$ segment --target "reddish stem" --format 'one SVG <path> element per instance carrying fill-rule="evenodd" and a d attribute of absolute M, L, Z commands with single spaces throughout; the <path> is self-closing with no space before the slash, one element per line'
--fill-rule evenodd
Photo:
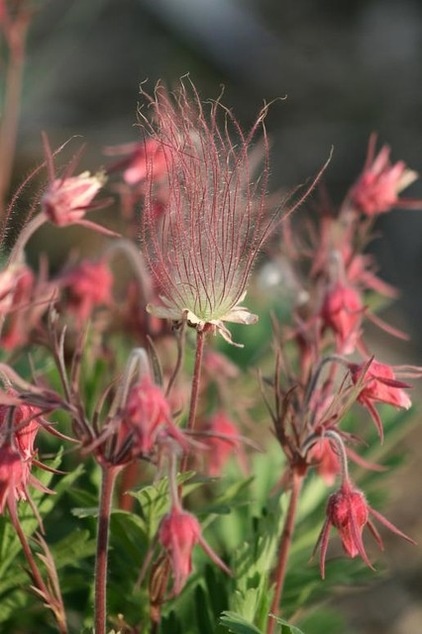
<path fill-rule="evenodd" d="M 106 634 L 106 608 L 108 555 L 108 551 L 110 520 L 112 499 L 115 481 L 120 467 L 115 467 L 108 465 L 101 465 L 102 475 L 97 537 L 97 546 L 95 568 L 95 634 Z"/>
<path fill-rule="evenodd" d="M 195 430 L 197 409 L 199 397 L 202 363 L 206 335 L 204 329 L 197 329 L 196 350 L 192 381 L 190 403 L 188 421 L 186 429 L 189 431 Z M 181 466 L 181 472 L 186 471 L 188 457 L 185 453 Z"/>
<path fill-rule="evenodd" d="M 280 540 L 277 558 L 277 566 L 274 574 L 275 586 L 270 612 L 273 616 L 278 616 L 281 597 L 283 591 L 286 574 L 289 553 L 291 545 L 300 493 L 303 480 L 303 476 L 299 474 L 293 469 L 292 480 L 292 486 L 288 508 Z M 267 628 L 267 634 L 273 634 L 277 619 L 269 617 Z"/>

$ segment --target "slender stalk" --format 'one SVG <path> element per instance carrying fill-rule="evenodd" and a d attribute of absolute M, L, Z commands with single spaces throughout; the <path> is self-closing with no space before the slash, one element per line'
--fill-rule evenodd
<path fill-rule="evenodd" d="M 8 506 L 12 521 L 13 526 L 21 543 L 22 549 L 27 562 L 29 566 L 34 586 L 38 591 L 44 602 L 52 611 L 56 618 L 58 629 L 61 634 L 66 634 L 68 632 L 62 607 L 60 606 L 61 609 L 57 610 L 57 603 L 55 606 L 50 592 L 47 587 L 35 562 L 34 557 L 18 518 L 14 504 L 13 503 Z"/>
<path fill-rule="evenodd" d="M 292 480 L 292 486 L 288 508 L 283 529 L 280 540 L 277 558 L 277 566 L 274 574 L 275 586 L 270 613 L 278 617 L 280 602 L 284 586 L 289 552 L 291 545 L 300 493 L 303 480 L 303 476 L 293 471 Z M 267 634 L 273 634 L 277 619 L 269 617 L 267 628 Z"/>
<path fill-rule="evenodd" d="M 193 431 L 195 428 L 201 375 L 203 355 L 206 335 L 204 329 L 198 329 L 197 331 L 196 348 L 195 359 L 192 380 L 190 403 L 187 427 L 186 426 L 187 431 Z M 186 471 L 188 458 L 187 454 L 185 454 L 181 464 L 181 472 Z"/>
<path fill-rule="evenodd" d="M 199 392 L 201 375 L 202 363 L 205 340 L 205 331 L 201 329 L 197 331 L 195 362 L 193 372 L 191 393 L 189 414 L 187 426 L 187 430 L 193 431 L 195 427 Z"/>
<path fill-rule="evenodd" d="M 107 465 L 102 465 L 102 474 L 97 537 L 97 546 L 95 568 L 95 634 L 106 634 L 106 611 L 108 552 L 109 535 L 111 508 L 112 498 L 116 477 L 120 468 Z"/>

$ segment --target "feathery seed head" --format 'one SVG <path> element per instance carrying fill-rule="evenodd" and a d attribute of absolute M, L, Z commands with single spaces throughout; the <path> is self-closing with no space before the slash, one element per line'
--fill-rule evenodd
<path fill-rule="evenodd" d="M 264 107 L 252 128 L 247 134 L 243 133 L 231 112 L 224 107 L 219 100 L 203 104 L 193 86 L 188 90 L 182 82 L 177 92 L 170 96 L 161 85 L 157 87 L 153 96 L 145 95 L 153 112 L 153 125 L 147 124 L 150 135 L 162 145 L 167 165 L 167 197 L 165 210 L 158 220 L 155 211 L 154 170 L 150 168 L 142 227 L 142 235 L 146 258 L 160 293 L 162 306 L 149 306 L 149 311 L 160 317 L 175 320 L 185 319 L 193 326 L 200 328 L 209 323 L 231 342 L 231 337 L 223 322 L 228 321 L 248 324 L 257 322 L 257 317 L 240 305 L 245 296 L 248 279 L 259 250 L 274 225 L 275 215 L 268 215 L 264 204 L 268 177 L 268 149 L 263 122 L 266 111 Z M 263 168 L 257 178 L 253 176 L 256 160 L 250 150 L 252 140 L 260 129 L 263 133 Z"/>

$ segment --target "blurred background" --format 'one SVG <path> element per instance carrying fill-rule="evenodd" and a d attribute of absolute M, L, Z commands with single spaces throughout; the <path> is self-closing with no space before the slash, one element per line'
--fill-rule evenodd
<path fill-rule="evenodd" d="M 411 168 L 422 171 L 422 2 L 418 0 L 171 0 L 48 0 L 38 2 L 29 37 L 22 113 L 20 118 L 17 166 L 35 165 L 42 155 L 40 131 L 45 129 L 55 146 L 76 134 L 84 136 L 96 166 L 103 162 L 102 147 L 139 139 L 136 118 L 140 81 L 148 80 L 151 88 L 159 78 L 172 87 L 188 72 L 204 98 L 217 96 L 224 84 L 224 102 L 232 108 L 243 125 L 251 123 L 263 102 L 285 97 L 272 105 L 267 123 L 273 146 L 273 179 L 278 186 L 295 186 L 315 174 L 328 157 L 332 145 L 335 152 L 324 178 L 334 200 L 340 201 L 363 165 L 369 134 L 376 130 L 380 143 L 391 144 L 393 160 L 403 159 Z M 374 333 L 374 344 L 383 360 L 422 364 L 422 212 L 397 210 L 381 219 L 382 240 L 373 244 L 386 279 L 401 289 L 401 298 L 387 318 L 412 333 L 412 347 Z M 418 634 L 422 631 L 422 560 L 420 548 L 411 549 L 396 539 L 387 540 L 392 578 L 374 585 L 372 590 L 340 601 L 355 633 Z M 409 455 L 408 466 L 398 473 L 392 487 L 389 516 L 416 539 L 422 540 L 422 471 L 419 454 L 422 432 L 416 429 L 402 447 Z M 405 195 L 422 198 L 422 187 L 417 184 Z"/>

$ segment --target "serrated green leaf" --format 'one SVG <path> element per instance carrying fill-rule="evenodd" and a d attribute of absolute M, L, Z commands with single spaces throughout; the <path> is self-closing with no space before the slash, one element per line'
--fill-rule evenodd
<path fill-rule="evenodd" d="M 229 632 L 231 632 L 234 634 L 262 634 L 262 631 L 257 628 L 253 623 L 248 622 L 245 618 L 238 614 L 234 612 L 230 611 L 226 611 L 221 614 L 220 620 L 220 624 L 227 628 Z"/>

